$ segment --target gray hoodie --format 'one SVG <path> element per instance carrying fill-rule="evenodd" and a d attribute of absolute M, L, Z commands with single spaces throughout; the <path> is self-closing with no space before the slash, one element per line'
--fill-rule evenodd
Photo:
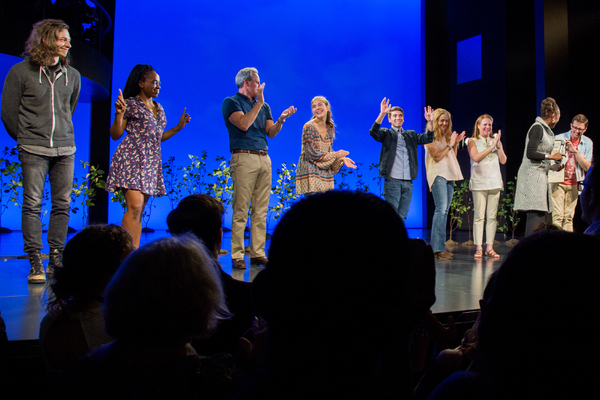
<path fill-rule="evenodd" d="M 9 135 L 17 141 L 18 145 L 31 145 L 51 148 L 60 147 L 74 146 L 74 131 L 71 118 L 77 104 L 80 90 L 80 75 L 77 70 L 69 66 L 62 65 L 53 82 L 50 73 L 46 68 L 32 63 L 26 59 L 11 68 L 6 78 L 2 94 L 1 119 Z"/>

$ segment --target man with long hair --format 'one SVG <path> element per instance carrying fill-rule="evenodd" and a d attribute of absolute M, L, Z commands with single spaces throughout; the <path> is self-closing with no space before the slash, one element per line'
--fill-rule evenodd
<path fill-rule="evenodd" d="M 26 44 L 23 61 L 13 66 L 6 77 L 2 93 L 1 118 L 9 135 L 16 140 L 23 174 L 22 226 L 24 245 L 24 251 L 28 254 L 31 266 L 28 278 L 28 283 L 45 283 L 45 277 L 41 254 L 42 245 L 40 216 L 45 180 L 48 174 L 51 187 L 51 211 L 47 237 L 51 256 L 45 273 L 52 274 L 56 268 L 61 266 L 61 257 L 68 229 L 70 197 L 73 179 L 75 145 L 72 118 L 78 100 L 80 88 L 80 73 L 69 65 L 68 52 L 72 46 L 67 24 L 60 20 L 47 19 L 35 23 Z"/>

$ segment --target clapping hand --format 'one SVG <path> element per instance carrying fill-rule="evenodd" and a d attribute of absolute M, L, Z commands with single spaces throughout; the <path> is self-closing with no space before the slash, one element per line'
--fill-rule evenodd
<path fill-rule="evenodd" d="M 501 130 L 499 130 L 497 134 L 495 136 L 492 142 L 492 147 L 497 147 L 499 150 L 502 146 L 501 141 L 500 142 L 501 134 Z"/>
<path fill-rule="evenodd" d="M 289 117 L 294 114 L 297 110 L 294 106 L 291 106 L 283 112 L 278 120 L 278 121 L 283 123 Z"/>
<path fill-rule="evenodd" d="M 358 167 L 354 164 L 356 163 L 351 159 L 347 157 L 346 157 L 344 158 L 343 159 L 343 164 L 347 167 L 352 169 L 356 169 Z"/>

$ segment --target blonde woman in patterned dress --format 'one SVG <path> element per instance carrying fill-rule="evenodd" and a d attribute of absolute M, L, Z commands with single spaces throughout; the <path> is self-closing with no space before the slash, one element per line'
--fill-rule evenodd
<path fill-rule="evenodd" d="M 350 153 L 344 150 L 333 151 L 332 144 L 335 134 L 335 125 L 333 121 L 329 102 L 322 96 L 317 96 L 312 99 L 311 103 L 313 118 L 304 125 L 303 129 L 302 150 L 296 172 L 296 194 L 311 194 L 334 189 L 334 176 L 344 165 L 349 168 L 356 169 L 355 162 L 346 156 Z"/>
<path fill-rule="evenodd" d="M 120 96 L 115 104 L 116 112 L 115 119 L 110 129 L 111 139 L 116 140 L 122 137 L 124 130 L 128 133 L 116 150 L 112 158 L 109 175 L 106 184 L 106 190 L 110 192 L 122 190 L 126 203 L 126 208 L 121 225 L 132 237 L 135 248 L 139 247 L 142 226 L 141 215 L 150 196 L 162 196 L 166 194 L 162 173 L 161 142 L 168 139 L 184 128 L 191 119 L 185 108 L 177 125 L 169 130 L 165 131 L 166 119 L 163 107 L 152 99 L 158 96 L 161 87 L 159 76 L 150 65 L 136 65 L 130 73 L 123 92 L 119 89 Z"/>

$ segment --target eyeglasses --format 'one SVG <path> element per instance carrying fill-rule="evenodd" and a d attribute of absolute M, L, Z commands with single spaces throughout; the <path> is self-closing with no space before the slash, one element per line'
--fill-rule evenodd
<path fill-rule="evenodd" d="M 162 82 L 161 81 L 153 80 L 151 81 L 144 81 L 150 83 L 151 83 L 156 86 L 162 86 Z"/>
<path fill-rule="evenodd" d="M 571 125 L 572 130 L 577 130 L 575 131 L 583 132 L 587 129 L 586 127 L 582 128 L 581 128 Z"/>

